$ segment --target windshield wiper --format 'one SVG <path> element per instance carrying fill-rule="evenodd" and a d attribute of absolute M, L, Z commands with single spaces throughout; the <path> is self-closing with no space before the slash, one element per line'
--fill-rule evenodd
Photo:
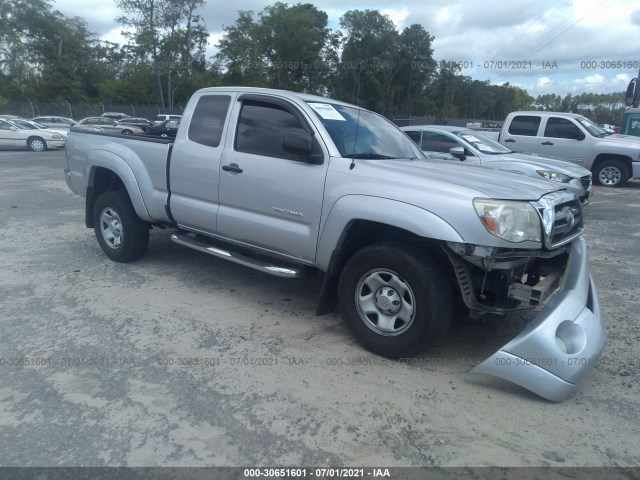
<path fill-rule="evenodd" d="M 360 159 L 391 159 L 396 158 L 390 156 L 374 153 L 355 153 L 347 155 L 346 154 L 345 158 Z"/>

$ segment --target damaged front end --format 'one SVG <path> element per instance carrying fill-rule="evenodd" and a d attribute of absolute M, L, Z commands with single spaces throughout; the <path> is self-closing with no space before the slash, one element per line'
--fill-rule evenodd
<path fill-rule="evenodd" d="M 576 389 L 579 382 L 594 365 L 603 350 L 606 338 L 596 290 L 590 275 L 586 245 L 582 237 L 581 210 L 571 210 L 573 202 L 558 196 L 553 202 L 544 201 L 536 205 L 544 227 L 543 248 L 539 249 L 492 247 L 450 242 L 445 245 L 444 249 L 452 265 L 462 297 L 473 317 L 488 313 L 502 315 L 516 310 L 529 309 L 541 309 L 536 316 L 519 335 L 474 368 L 470 372 L 488 374 L 508 380 L 552 401 L 562 401 Z"/>

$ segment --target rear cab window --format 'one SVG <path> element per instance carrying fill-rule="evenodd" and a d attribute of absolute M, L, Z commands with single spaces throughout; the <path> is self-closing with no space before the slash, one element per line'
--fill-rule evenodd
<path fill-rule="evenodd" d="M 541 120 L 541 116 L 529 115 L 518 115 L 513 118 L 509 127 L 508 132 L 510 135 L 529 136 L 537 136 Z"/>
<path fill-rule="evenodd" d="M 231 99 L 230 95 L 203 95 L 198 101 L 195 108 L 189 125 L 188 136 L 189 140 L 206 146 L 215 147 L 219 147 Z M 167 123 L 167 127 L 171 128 L 175 128 L 179 125 L 179 120 L 173 120 Z"/>

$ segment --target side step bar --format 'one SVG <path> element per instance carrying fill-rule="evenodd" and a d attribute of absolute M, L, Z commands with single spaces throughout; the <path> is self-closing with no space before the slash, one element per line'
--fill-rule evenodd
<path fill-rule="evenodd" d="M 171 236 L 171 240 L 176 243 L 208 254 L 223 259 L 275 276 L 287 278 L 295 278 L 303 276 L 303 267 L 283 266 L 272 265 L 262 260 L 248 257 L 237 252 L 223 249 L 204 242 L 199 241 L 186 235 L 173 233 Z"/>

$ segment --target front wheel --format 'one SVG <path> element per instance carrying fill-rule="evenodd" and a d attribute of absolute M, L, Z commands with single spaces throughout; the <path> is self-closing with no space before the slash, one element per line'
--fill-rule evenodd
<path fill-rule="evenodd" d="M 27 145 L 30 150 L 37 152 L 41 152 L 47 149 L 46 143 L 42 138 L 38 137 L 34 137 L 29 139 Z"/>
<path fill-rule="evenodd" d="M 109 191 L 98 196 L 95 202 L 93 211 L 94 229 L 98 242 L 106 255 L 114 261 L 123 263 L 139 259 L 145 252 L 148 246 L 149 236 L 149 229 L 148 224 L 140 219 L 137 215 L 126 192 L 122 191 Z"/>
<path fill-rule="evenodd" d="M 452 312 L 451 292 L 446 274 L 434 260 L 413 245 L 397 242 L 385 242 L 366 247 L 355 254 L 345 265 L 339 281 L 339 298 L 343 315 L 351 332 L 365 348 L 386 357 L 395 358 L 415 355 L 443 336 L 450 323 Z"/>
<path fill-rule="evenodd" d="M 619 186 L 626 182 L 630 177 L 628 166 L 623 161 L 615 159 L 606 159 L 598 163 L 595 168 L 593 178 L 597 184 L 607 187 L 614 187 Z"/>

